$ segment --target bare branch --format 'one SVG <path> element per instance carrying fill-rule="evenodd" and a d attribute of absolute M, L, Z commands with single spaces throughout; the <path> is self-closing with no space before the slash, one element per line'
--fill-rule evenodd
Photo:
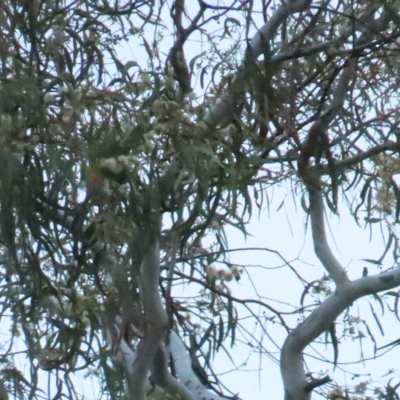
<path fill-rule="evenodd" d="M 137 349 L 136 359 L 132 365 L 128 365 L 128 371 L 130 374 L 128 389 L 129 396 L 133 400 L 143 400 L 145 397 L 145 385 L 154 357 L 166 334 L 168 325 L 168 318 L 160 298 L 158 288 L 160 272 L 158 239 L 152 244 L 148 244 L 144 251 L 140 269 L 141 297 L 147 325 L 144 334 Z"/>
<path fill-rule="evenodd" d="M 327 241 L 325 229 L 323 200 L 321 190 L 317 188 L 313 188 L 309 190 L 310 198 L 310 206 L 309 211 L 311 219 L 312 234 L 314 245 L 314 250 L 316 255 L 335 283 L 338 288 L 348 283 L 349 280 L 343 268 L 333 254 Z"/>
<path fill-rule="evenodd" d="M 191 366 L 191 360 L 182 341 L 176 332 L 172 330 L 170 334 L 170 349 L 179 381 L 184 383 L 187 388 L 193 393 L 196 399 L 201 400 L 223 400 L 223 398 L 217 395 L 212 393 L 205 388 L 194 373 Z"/>
<path fill-rule="evenodd" d="M 277 9 L 272 17 L 268 21 L 257 33 L 253 38 L 250 44 L 252 50 L 253 56 L 257 57 L 264 52 L 270 41 L 274 36 L 276 32 L 280 26 L 287 18 L 290 15 L 302 12 L 308 9 L 312 2 L 312 0 L 293 0 L 295 1 L 282 2 L 282 5 Z"/>
<path fill-rule="evenodd" d="M 314 310 L 310 316 L 290 333 L 284 343 L 281 355 L 281 371 L 285 388 L 285 400 L 309 400 L 312 394 L 306 390 L 310 384 L 304 371 L 303 366 L 303 352 L 306 346 L 327 330 L 339 315 L 349 307 L 359 298 L 367 295 L 394 288 L 400 285 L 400 268 L 376 275 L 364 277 L 354 281 L 349 281 L 342 285 L 319 306 Z"/>
<path fill-rule="evenodd" d="M 346 159 L 335 162 L 335 167 L 338 171 L 347 169 L 361 162 L 377 155 L 386 151 L 397 151 L 400 146 L 396 143 L 391 141 L 387 141 L 387 142 L 381 145 L 376 146 L 366 151 L 360 153 L 351 157 L 346 158 Z M 320 169 L 321 174 L 328 174 L 328 165 L 322 165 Z"/>
<path fill-rule="evenodd" d="M 310 381 L 306 386 L 305 390 L 309 392 L 320 386 L 321 386 L 331 381 L 331 378 L 328 376 L 326 376 L 320 379 L 312 379 L 311 383 Z"/>
<path fill-rule="evenodd" d="M 179 381 L 173 377 L 169 371 L 168 366 L 168 358 L 167 358 L 165 346 L 161 344 L 158 349 L 154 358 L 153 366 L 152 371 L 152 377 L 157 385 L 164 389 L 168 393 L 175 397 L 179 398 L 183 400 L 195 400 L 199 398 L 191 393 L 184 385 L 184 381 Z"/>

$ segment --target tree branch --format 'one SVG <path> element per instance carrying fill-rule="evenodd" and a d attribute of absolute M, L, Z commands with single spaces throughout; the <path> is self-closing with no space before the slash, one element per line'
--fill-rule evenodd
<path fill-rule="evenodd" d="M 136 358 L 134 362 L 126 363 L 127 370 L 129 374 L 128 383 L 128 394 L 130 399 L 135 400 L 144 400 L 146 396 L 145 386 L 150 369 L 153 364 L 153 360 L 157 350 L 166 336 L 168 325 L 168 317 L 161 301 L 158 288 L 160 273 L 158 239 L 154 239 L 153 243 L 145 243 L 146 247 L 142 250 L 144 251 L 140 268 L 141 298 L 146 321 L 146 325 L 143 337 L 140 342 L 136 352 Z"/>
<path fill-rule="evenodd" d="M 330 327 L 337 317 L 357 299 L 368 294 L 376 293 L 389 287 L 397 287 L 400 283 L 400 269 L 392 272 L 370 277 L 363 278 L 353 282 L 349 280 L 344 270 L 331 251 L 326 238 L 323 200 L 320 185 L 320 172 L 309 166 L 309 158 L 315 155 L 317 164 L 319 156 L 316 151 L 330 124 L 341 110 L 355 70 L 358 53 L 354 53 L 347 61 L 339 79 L 331 104 L 313 124 L 302 146 L 302 150 L 299 159 L 299 173 L 309 191 L 311 224 L 315 253 L 337 286 L 335 293 L 330 296 L 301 324 L 290 333 L 284 343 L 281 355 L 281 372 L 285 389 L 285 400 L 310 400 L 312 391 L 304 371 L 303 362 L 303 352 L 304 348 Z M 376 22 L 373 17 L 374 8 L 368 19 L 369 24 L 357 42 L 358 45 L 368 42 L 375 32 L 379 32 L 388 22 L 387 12 L 383 14 Z M 332 177 L 332 185 L 334 185 L 335 164 L 329 154 L 326 154 L 328 161 L 328 170 Z M 324 151 L 329 153 L 329 140 Z M 373 31 L 369 28 L 373 22 Z"/>
<path fill-rule="evenodd" d="M 222 128 L 231 122 L 234 116 L 237 115 L 237 111 L 242 103 L 247 84 L 247 77 L 245 73 L 245 66 L 249 63 L 250 59 L 256 59 L 262 54 L 267 47 L 269 42 L 274 36 L 279 27 L 287 18 L 290 15 L 304 11 L 310 6 L 312 0 L 293 0 L 291 1 L 283 2 L 266 24 L 259 30 L 250 42 L 249 47 L 251 51 L 247 51 L 238 74 L 232 83 L 228 94 L 224 96 L 215 104 L 207 110 L 202 120 L 210 126 Z"/>
<path fill-rule="evenodd" d="M 188 390 L 199 400 L 223 400 L 223 398 L 216 394 L 212 393 L 205 387 L 202 384 L 194 373 L 191 366 L 191 360 L 182 341 L 176 332 L 172 330 L 170 334 L 170 349 L 177 375 L 179 381 L 184 383 Z"/>
<path fill-rule="evenodd" d="M 174 398 L 178 398 L 184 400 L 195 400 L 198 398 L 192 394 L 189 389 L 186 388 L 183 381 L 179 381 L 173 377 L 168 369 L 168 358 L 166 354 L 167 352 L 164 345 L 162 343 L 157 350 L 154 359 L 152 371 L 152 377 L 157 385 L 164 389 L 167 393 L 171 394 Z"/>
<path fill-rule="evenodd" d="M 323 199 L 321 190 L 318 188 L 309 188 L 310 204 L 309 212 L 311 219 L 311 226 L 315 253 L 318 258 L 338 288 L 348 283 L 349 281 L 344 269 L 334 256 L 327 241 L 325 229 Z"/>
<path fill-rule="evenodd" d="M 327 330 L 335 319 L 344 311 L 353 304 L 354 301 L 361 297 L 394 288 L 400 285 L 400 268 L 380 274 L 361 278 L 354 281 L 349 281 L 338 289 L 331 295 L 307 317 L 305 321 L 298 326 L 289 334 L 284 343 L 281 355 L 281 372 L 285 388 L 285 400 L 309 400 L 311 397 L 311 393 L 307 391 L 310 385 L 304 372 L 303 365 L 303 352 L 306 346 Z"/>
<path fill-rule="evenodd" d="M 399 145 L 392 141 L 387 141 L 387 142 L 369 149 L 364 152 L 358 154 L 351 157 L 346 158 L 342 160 L 335 162 L 335 168 L 338 170 L 343 170 L 351 167 L 352 166 L 386 151 L 398 151 Z M 328 173 L 328 166 L 324 164 L 321 168 L 321 174 L 325 174 Z"/>

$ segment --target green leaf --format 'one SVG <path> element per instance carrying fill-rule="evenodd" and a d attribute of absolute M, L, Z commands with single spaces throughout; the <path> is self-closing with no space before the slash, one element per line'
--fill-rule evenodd
<path fill-rule="evenodd" d="M 372 305 L 370 303 L 369 306 L 370 304 L 370 309 L 375 321 L 377 324 L 382 335 L 384 335 L 384 331 L 382 326 L 374 310 Z"/>
<path fill-rule="evenodd" d="M 368 217 L 364 218 L 364 219 L 366 223 L 370 223 L 372 224 L 381 222 L 385 219 L 381 218 L 371 218 Z"/>
<path fill-rule="evenodd" d="M 224 22 L 224 32 L 222 36 L 222 38 L 226 35 L 228 35 L 229 37 L 233 37 L 232 36 L 229 30 L 229 24 L 231 23 L 237 26 L 237 27 L 241 27 L 241 23 L 236 19 L 231 17 L 227 18 L 226 18 Z"/>
<path fill-rule="evenodd" d="M 366 259 L 360 259 L 363 261 L 373 264 L 378 265 L 382 265 L 381 261 L 380 260 Z"/>
<path fill-rule="evenodd" d="M 206 56 L 206 52 L 203 52 L 199 54 L 194 57 L 190 60 L 189 65 L 190 73 L 193 73 L 194 66 L 196 62 L 199 58 L 202 58 L 205 54 Z"/>

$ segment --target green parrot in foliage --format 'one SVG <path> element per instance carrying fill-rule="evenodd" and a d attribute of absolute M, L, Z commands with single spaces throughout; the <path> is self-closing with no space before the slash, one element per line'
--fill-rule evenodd
<path fill-rule="evenodd" d="M 120 163 L 115 159 L 107 159 L 110 160 L 108 163 L 102 162 L 96 162 L 91 164 L 86 170 L 86 174 L 85 179 L 92 184 L 96 185 L 100 185 L 107 179 L 112 182 L 116 182 L 117 184 L 122 185 L 128 182 L 130 174 L 128 169 L 124 165 Z"/>

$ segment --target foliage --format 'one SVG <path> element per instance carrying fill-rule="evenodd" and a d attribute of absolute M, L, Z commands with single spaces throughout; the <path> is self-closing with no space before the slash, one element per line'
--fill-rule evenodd
<path fill-rule="evenodd" d="M 382 257 L 368 262 L 381 267 L 391 253 L 396 267 L 400 253 L 397 233 L 400 211 L 398 136 L 399 112 L 400 9 L 395 1 L 340 2 L 295 0 L 282 3 L 231 0 L 228 6 L 221 1 L 203 2 L 127 0 L 123 2 L 79 0 L 4 0 L 0 5 L 0 67 L 0 222 L 2 325 L 11 331 L 2 351 L 0 397 L 33 398 L 81 398 L 74 375 L 78 370 L 97 379 L 97 397 L 142 399 L 131 351 L 140 366 L 142 348 L 149 352 L 148 363 L 161 359 L 167 329 L 174 328 L 186 345 L 191 362 L 211 396 L 224 391 L 212 367 L 213 357 L 221 350 L 233 358 L 231 348 L 241 342 L 265 355 L 272 351 L 264 342 L 265 322 L 280 325 L 289 339 L 294 316 L 309 322 L 342 286 L 341 269 L 326 251 L 322 199 L 333 213 L 338 213 L 338 204 L 347 204 L 356 222 L 369 227 L 379 222 L 387 230 Z M 255 208 L 260 212 L 269 204 L 271 190 L 285 182 L 310 218 L 316 252 L 327 272 L 309 283 L 281 256 L 282 264 L 295 272 L 305 292 L 289 312 L 260 296 L 247 300 L 236 297 L 230 283 L 249 271 L 231 263 L 226 231 L 232 227 L 247 235 L 247 226 Z M 344 337 L 360 338 L 358 328 L 364 321 L 356 320 L 348 306 L 327 317 L 328 326 L 307 338 L 309 345 L 326 330 L 334 353 L 333 365 L 340 363 L 339 343 Z M 371 293 L 384 309 L 393 306 L 397 317 L 399 276 L 388 272 L 352 286 L 352 301 Z M 144 363 L 144 381 L 152 371 L 153 398 L 161 386 L 170 397 L 182 388 L 157 375 L 157 368 Z M 329 379 L 321 376 L 310 378 L 307 395 L 316 388 L 333 399 L 350 395 L 341 389 L 321 387 Z M 375 398 L 397 398 L 398 382 L 389 382 Z M 249 316 L 257 323 L 261 338 L 245 325 Z M 344 311 L 342 331 L 335 330 L 335 318 Z M 175 295 L 184 284 L 196 295 Z M 25 375 L 19 367 L 21 358 L 30 365 Z M 292 391 L 283 374 L 287 400 Z M 180 376 L 174 372 L 174 361 L 168 369 L 171 376 Z M 42 383 L 44 375 L 51 383 L 51 389 Z M 146 348 L 149 338 L 158 344 Z M 355 388 L 364 396 L 367 388 Z M 382 330 L 380 319 L 372 314 Z"/>

